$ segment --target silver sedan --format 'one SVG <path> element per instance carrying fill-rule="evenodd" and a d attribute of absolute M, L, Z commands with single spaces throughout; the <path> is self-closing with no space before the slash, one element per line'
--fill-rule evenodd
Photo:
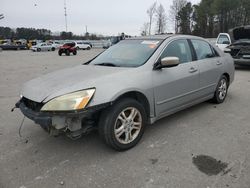
<path fill-rule="evenodd" d="M 146 124 L 151 124 L 164 117 L 199 103 L 210 100 L 216 103 L 222 103 L 226 98 L 229 86 L 234 81 L 234 63 L 231 56 L 225 54 L 201 37 L 178 35 L 160 35 L 156 36 L 139 37 L 121 41 L 90 61 L 82 65 L 52 73 L 27 82 L 22 88 L 20 101 L 16 105 L 22 112 L 26 116 L 42 127 L 52 135 L 63 133 L 74 139 L 97 128 L 101 136 L 106 144 L 117 150 L 126 150 L 136 145 L 142 137 Z"/>
<path fill-rule="evenodd" d="M 33 52 L 48 51 L 55 51 L 55 47 L 51 44 L 45 43 L 40 43 L 36 45 L 31 47 L 31 49 Z"/>

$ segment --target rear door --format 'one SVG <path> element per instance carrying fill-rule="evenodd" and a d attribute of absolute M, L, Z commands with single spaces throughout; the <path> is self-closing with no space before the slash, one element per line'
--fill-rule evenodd
<path fill-rule="evenodd" d="M 167 46 L 161 55 L 159 60 L 165 57 L 177 57 L 180 59 L 180 63 L 177 67 L 166 68 L 159 70 L 153 71 L 154 97 L 155 95 L 155 109 L 157 117 L 163 116 L 173 111 L 177 110 L 187 104 L 192 102 L 194 100 L 198 98 L 196 92 L 199 87 L 199 73 L 197 64 L 193 60 L 190 47 L 186 39 L 179 39 L 174 41 L 167 45 Z"/>
<path fill-rule="evenodd" d="M 195 40 L 191 40 L 191 44 L 193 45 L 196 56 L 197 61 L 196 62 L 198 66 L 199 70 L 199 90 L 200 97 L 204 97 L 208 95 L 213 94 L 220 78 L 223 72 L 223 63 L 219 55 L 213 47 L 207 42 L 202 40 L 196 39 Z"/>

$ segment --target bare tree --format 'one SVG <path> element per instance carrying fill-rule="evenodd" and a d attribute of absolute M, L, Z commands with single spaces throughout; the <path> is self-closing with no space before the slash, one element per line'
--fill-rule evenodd
<path fill-rule="evenodd" d="M 174 22 L 174 25 L 175 33 L 178 33 L 179 31 L 179 25 L 178 14 L 183 7 L 185 7 L 186 3 L 187 5 L 187 0 L 173 0 L 172 4 L 170 8 L 170 15 L 169 15 L 171 23 L 172 22 Z"/>
<path fill-rule="evenodd" d="M 154 2 L 147 11 L 147 13 L 149 18 L 149 22 L 148 25 L 149 23 L 148 30 L 149 28 L 148 34 L 151 35 L 151 31 L 153 20 L 154 14 L 155 16 L 156 10 L 157 2 Z"/>
<path fill-rule="evenodd" d="M 161 34 L 165 32 L 166 26 L 166 15 L 165 10 L 162 4 L 160 4 L 157 9 L 156 12 L 156 33 Z"/>
<path fill-rule="evenodd" d="M 0 14 L 0 20 L 4 18 L 4 15 L 2 14 Z"/>
<path fill-rule="evenodd" d="M 143 36 L 147 36 L 149 33 L 149 23 L 144 23 L 141 29 L 141 35 Z"/>

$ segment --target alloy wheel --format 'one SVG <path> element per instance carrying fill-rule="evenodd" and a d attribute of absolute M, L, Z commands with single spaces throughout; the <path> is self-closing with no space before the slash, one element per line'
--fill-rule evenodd
<path fill-rule="evenodd" d="M 134 107 L 129 107 L 125 109 L 124 109 L 118 116 L 115 122 L 114 133 L 115 133 L 115 137 L 117 140 L 119 142 L 123 144 L 128 144 L 134 141 L 138 136 L 141 130 L 142 126 L 142 118 L 141 114 L 138 109 L 137 109 Z"/>
<path fill-rule="evenodd" d="M 225 96 L 226 98 L 227 90 L 227 81 L 225 79 L 221 79 L 220 84 L 218 90 L 218 95 L 220 100 L 224 100 Z"/>

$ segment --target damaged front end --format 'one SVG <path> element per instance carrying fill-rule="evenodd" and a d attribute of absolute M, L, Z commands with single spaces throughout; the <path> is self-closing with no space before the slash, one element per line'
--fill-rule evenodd
<path fill-rule="evenodd" d="M 32 120 L 37 124 L 38 124 L 52 136 L 57 136 L 63 133 L 72 139 L 76 139 L 80 137 L 85 134 L 87 134 L 93 130 L 97 128 L 98 115 L 102 109 L 106 108 L 110 104 L 104 104 L 92 107 L 87 108 L 82 110 L 78 110 L 61 112 L 45 112 L 41 111 L 41 110 L 45 103 L 39 103 L 23 97 L 16 103 L 16 107 L 20 109 L 23 114 L 28 118 Z"/>
<path fill-rule="evenodd" d="M 227 53 L 230 53 L 234 60 L 235 64 L 246 65 L 250 65 L 250 26 L 246 26 L 242 27 L 238 27 L 233 29 L 229 32 L 232 39 L 233 39 L 233 43 L 225 49 L 226 54 Z"/>
<path fill-rule="evenodd" d="M 230 53 L 234 60 L 236 64 L 239 63 L 243 64 L 247 64 L 250 65 L 250 40 L 248 41 L 238 41 L 234 43 L 227 47 L 226 52 Z"/>

